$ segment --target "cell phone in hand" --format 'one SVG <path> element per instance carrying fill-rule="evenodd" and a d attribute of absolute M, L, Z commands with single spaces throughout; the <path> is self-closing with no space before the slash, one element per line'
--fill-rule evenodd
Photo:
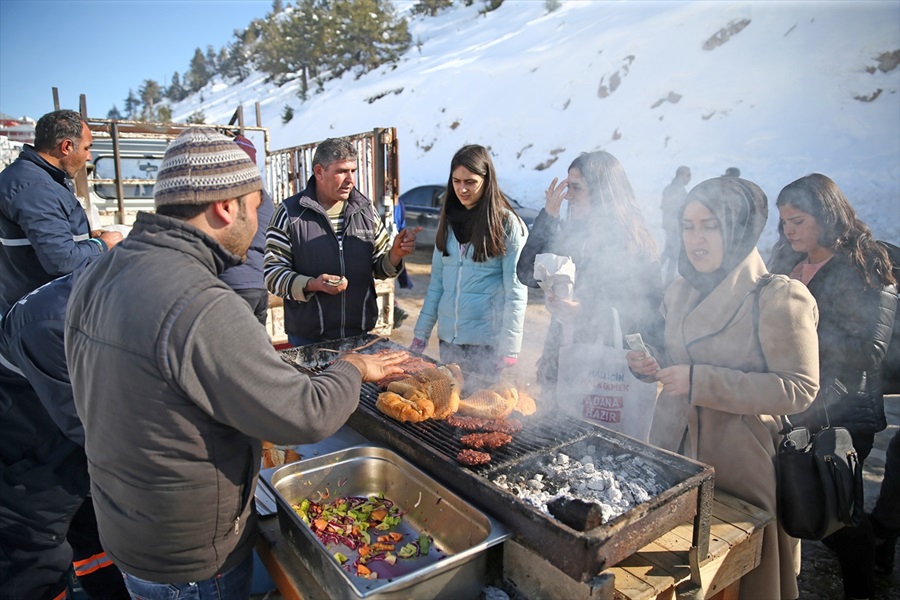
<path fill-rule="evenodd" d="M 329 280 L 328 279 L 325 283 L 328 285 L 336 287 L 344 283 L 347 280 L 343 277 Z"/>
<path fill-rule="evenodd" d="M 625 334 L 625 341 L 631 350 L 644 353 L 648 357 L 652 357 L 643 341 L 640 333 L 633 333 L 631 334 Z"/>

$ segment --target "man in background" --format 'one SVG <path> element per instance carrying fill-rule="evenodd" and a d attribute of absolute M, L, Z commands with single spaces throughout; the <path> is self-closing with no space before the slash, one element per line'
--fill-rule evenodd
<path fill-rule="evenodd" d="M 308 377 L 283 361 L 243 299 L 218 278 L 224 270 L 240 263 L 256 233 L 262 185 L 258 169 L 235 142 L 208 128 L 189 128 L 166 149 L 154 188 L 155 213 L 140 212 L 128 239 L 92 265 L 78 278 L 69 300 L 64 344 L 78 413 L 83 423 L 92 494 L 102 546 L 123 573 L 132 597 L 157 598 L 170 594 L 208 599 L 247 598 L 250 594 L 253 567 L 252 552 L 258 533 L 254 494 L 260 467 L 263 438 L 276 444 L 314 443 L 337 432 L 358 405 L 361 383 L 401 372 L 397 364 L 408 356 L 404 351 L 377 355 L 344 354 L 317 377 Z"/>
<path fill-rule="evenodd" d="M 688 166 L 679 166 L 671 183 L 663 190 L 661 206 L 662 216 L 662 222 L 665 238 L 664 247 L 661 258 L 663 278 L 663 283 L 665 287 L 674 279 L 678 261 L 678 256 L 681 245 L 681 225 L 678 214 L 681 207 L 687 195 L 686 187 L 691 179 L 691 172 Z"/>
<path fill-rule="evenodd" d="M 84 430 L 76 413 L 65 358 L 63 336 L 66 306 L 77 271 L 42 286 L 17 302 L 0 321 L 0 431 L 0 462 L 4 471 L 0 483 L 0 531 L 0 598 L 7 600 L 57 599 L 67 588 L 67 573 L 72 565 L 83 590 L 94 600 L 123 600 L 129 598 L 120 572 L 107 557 L 100 543 L 89 488 L 89 481 L 84 448 Z"/>
<path fill-rule="evenodd" d="M 237 293 L 247 301 L 260 323 L 265 326 L 267 320 L 268 298 L 269 293 L 265 285 L 263 271 L 263 264 L 266 240 L 266 230 L 274 212 L 274 205 L 272 199 L 263 188 L 262 193 L 262 201 L 257 212 L 258 227 L 247 253 L 245 261 L 241 264 L 225 270 L 220 279 L 231 287 Z M 256 150 L 251 140 L 242 135 L 236 135 L 234 141 L 256 165 Z"/>
<path fill-rule="evenodd" d="M 297 346 L 361 335 L 374 328 L 378 315 L 374 278 L 395 278 L 403 267 L 403 258 L 414 251 L 416 234 L 422 229 L 402 230 L 391 241 L 389 232 L 375 212 L 372 202 L 356 189 L 355 180 L 357 169 L 357 149 L 346 139 L 327 139 L 317 146 L 313 159 L 313 173 L 304 190 L 286 200 L 277 208 L 267 235 L 265 266 L 266 283 L 268 290 L 284 299 L 285 332 L 291 345 Z"/>
<path fill-rule="evenodd" d="M 6 312 L 12 304 L 28 293 L 59 276 L 69 273 L 93 260 L 122 240 L 121 233 L 110 231 L 96 231 L 93 238 L 87 216 L 74 193 L 72 180 L 91 157 L 92 134 L 85 120 L 76 111 L 60 110 L 43 115 L 36 124 L 34 146 L 26 145 L 18 158 L 0 173 L 0 313 Z"/>

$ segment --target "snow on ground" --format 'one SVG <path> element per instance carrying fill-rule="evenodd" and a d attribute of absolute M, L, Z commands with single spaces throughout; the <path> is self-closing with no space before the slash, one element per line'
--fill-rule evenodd
<path fill-rule="evenodd" d="M 498 10 L 479 16 L 483 4 L 459 5 L 434 17 L 415 17 L 410 23 L 413 45 L 400 61 L 356 78 L 353 74 L 323 84 L 323 91 L 301 102 L 294 82 L 278 88 L 256 73 L 240 85 L 216 83 L 174 107 L 173 120 L 181 121 L 200 108 L 209 122 L 227 122 L 240 102 L 248 112 L 258 100 L 275 149 L 390 126 L 397 127 L 400 144 L 401 189 L 446 181 L 450 157 L 462 144 L 477 143 L 490 147 L 503 189 L 526 205 L 541 208 L 545 189 L 553 177 L 564 177 L 568 164 L 582 151 L 606 149 L 622 161 L 654 230 L 658 233 L 660 193 L 681 163 L 693 168 L 693 185 L 735 166 L 765 190 L 770 199 L 770 221 L 760 246 L 767 248 L 776 239 L 775 199 L 782 186 L 810 172 L 821 172 L 836 180 L 877 236 L 900 244 L 900 67 L 883 73 L 877 57 L 900 50 L 900 2 L 610 2 L 569 0 L 549 14 L 543 2 L 507 0 Z M 704 50 L 704 42 L 728 28 L 733 32 L 722 44 Z M 282 126 L 281 116 L 286 104 L 294 109 L 293 120 Z"/>

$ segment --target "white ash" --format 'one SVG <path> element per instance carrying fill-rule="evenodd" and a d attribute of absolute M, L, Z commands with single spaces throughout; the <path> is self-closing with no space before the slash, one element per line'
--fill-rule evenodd
<path fill-rule="evenodd" d="M 592 456 L 596 448 L 589 445 L 587 454 L 578 461 L 560 452 L 547 464 L 540 466 L 537 472 L 500 475 L 493 480 L 494 484 L 549 515 L 548 504 L 558 497 L 576 498 L 599 505 L 604 523 L 624 513 L 634 506 L 647 501 L 670 487 L 664 478 L 658 474 L 652 465 L 641 457 L 628 454 L 613 456 L 607 454 L 599 458 Z"/>

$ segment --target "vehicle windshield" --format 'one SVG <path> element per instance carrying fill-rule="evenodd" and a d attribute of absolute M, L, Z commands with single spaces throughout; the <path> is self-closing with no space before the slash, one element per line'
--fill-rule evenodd
<path fill-rule="evenodd" d="M 137 179 L 150 180 L 147 185 L 142 184 L 128 185 L 123 186 L 125 196 L 133 198 L 153 198 L 153 184 L 162 161 L 162 157 L 121 157 L 122 179 Z M 100 157 L 95 162 L 95 172 L 94 177 L 98 179 L 115 179 L 115 165 L 113 157 Z M 115 184 L 97 184 L 94 191 L 101 197 L 107 199 L 117 198 Z"/>

